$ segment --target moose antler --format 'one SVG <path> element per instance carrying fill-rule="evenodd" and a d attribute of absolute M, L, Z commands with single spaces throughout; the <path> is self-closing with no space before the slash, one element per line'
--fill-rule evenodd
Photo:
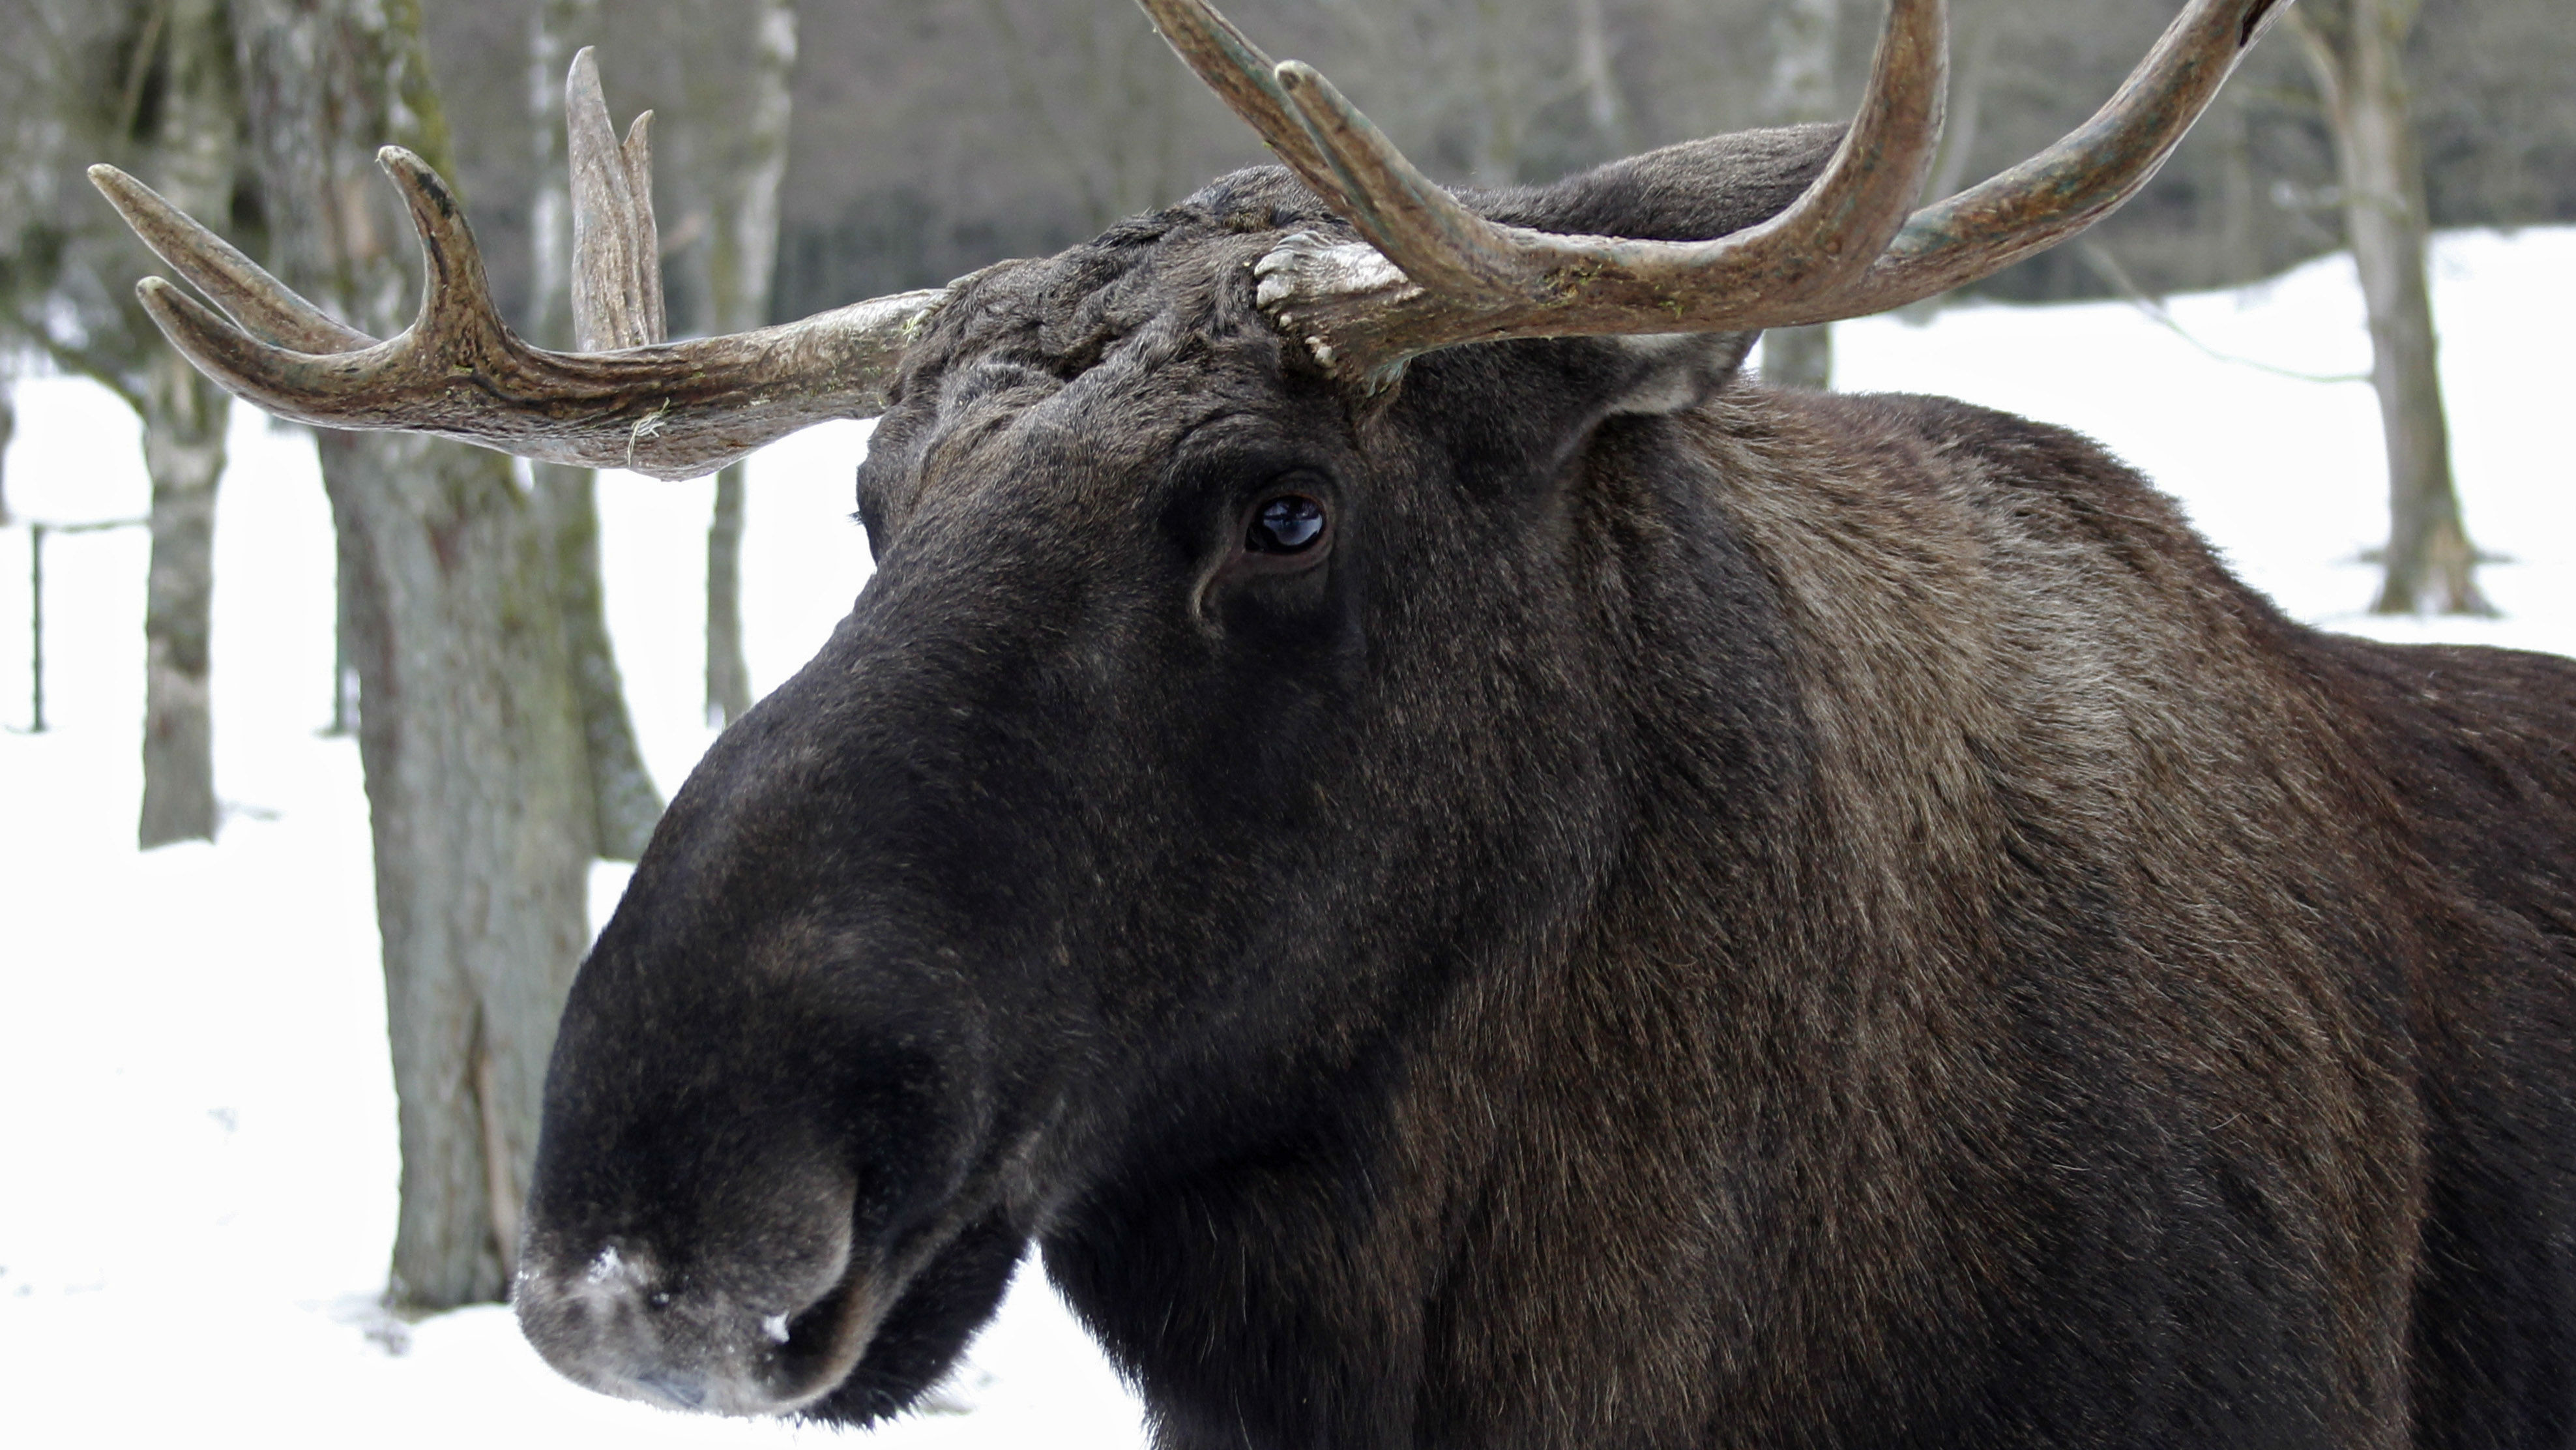
<path fill-rule="evenodd" d="M 583 351 L 558 352 L 526 344 L 497 314 L 472 232 L 452 191 L 417 155 L 387 146 L 377 159 L 404 198 L 423 247 L 427 283 L 417 321 L 386 342 L 338 323 L 133 177 L 109 165 L 91 167 L 91 179 L 153 251 L 222 310 L 216 312 L 157 276 L 137 284 L 143 305 L 181 353 L 229 390 L 280 416 L 324 427 L 423 431 L 540 460 L 593 467 L 630 468 L 673 480 L 705 474 L 795 430 L 829 419 L 875 415 L 904 345 L 948 294 L 943 288 L 878 298 L 777 327 L 674 344 L 661 343 L 663 324 L 644 117 L 621 147 L 615 142 L 589 50 L 577 56 L 567 85 L 577 236 L 576 324 Z"/>
<path fill-rule="evenodd" d="M 596 67 L 593 47 L 582 47 L 573 58 L 565 89 L 575 257 L 572 286 L 577 348 L 593 352 L 664 342 L 667 326 L 660 278 L 658 229 L 652 202 L 649 138 L 650 110 L 637 115 L 622 146 L 616 141 Z"/>
<path fill-rule="evenodd" d="M 1274 65 L 1202 0 L 1139 0 L 1176 50 L 1367 242 L 1336 245 L 1309 232 L 1292 236 L 1258 265 L 1261 304 L 1331 372 L 1349 381 L 1382 385 L 1407 358 L 1457 343 L 1508 338 L 1747 330 L 1825 322 L 1882 311 L 1965 284 L 2079 232 L 2126 200 L 2153 175 L 2288 0 L 2194 0 L 2122 88 L 2090 121 L 2041 154 L 1968 191 L 1908 215 L 1936 144 L 1947 69 L 1944 0 L 1891 0 L 1866 99 L 1840 147 L 1806 193 L 1778 216 L 1727 237 L 1692 243 L 1549 234 L 1488 221 L 1422 175 L 1320 74 L 1295 61 Z"/>

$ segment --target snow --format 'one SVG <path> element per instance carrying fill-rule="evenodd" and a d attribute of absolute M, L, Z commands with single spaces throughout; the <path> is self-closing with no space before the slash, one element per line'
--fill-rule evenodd
<path fill-rule="evenodd" d="M 1139 1410 L 1037 1275 L 1026 1271 L 941 1412 L 862 1434 L 683 1417 L 590 1395 L 546 1371 L 495 1307 L 402 1323 L 377 1309 L 393 1223 L 396 1162 L 363 803 L 354 746 L 318 735 L 329 701 L 332 542 L 309 443 L 237 409 L 217 542 L 214 682 L 223 841 L 135 853 L 144 539 L 137 529 L 53 537 L 47 546 L 49 734 L 26 735 L 28 531 L 0 530 L 0 763 L 0 1353 L 0 1432 L 14 1445 L 158 1446 L 234 1428 L 275 1446 L 590 1443 L 633 1445 L 1132 1446 L 1143 1442 Z M 2357 557 L 2386 527 L 2377 415 L 2367 386 L 2302 381 L 2212 357 L 2212 351 L 2320 376 L 2362 371 L 2368 352 L 2349 261 L 2329 258 L 2252 290 L 2173 299 L 2185 340 L 2125 304 L 1951 309 L 1926 326 L 1879 318 L 1840 330 L 1843 386 L 1947 393 L 2086 430 L 2171 488 L 2243 575 L 2309 621 L 2398 640 L 2448 639 L 2576 651 L 2576 464 L 2550 437 L 2571 378 L 2556 342 L 2576 332 L 2576 228 L 2441 237 L 2435 278 L 2461 490 L 2472 536 L 2513 560 L 2481 571 L 2498 620 L 2366 617 L 2376 572 Z M 712 738 L 699 712 L 703 530 L 712 488 L 618 477 L 602 488 L 607 594 L 638 727 L 651 767 L 668 790 Z M 755 460 L 744 608 L 754 684 L 772 687 L 821 643 L 868 573 L 863 537 L 846 516 L 864 425 L 818 428 Z M 6 481 L 13 510 L 57 523 L 139 516 L 147 498 L 134 419 L 100 389 L 69 379 L 24 380 Z M 593 886 L 602 913 L 623 886 L 622 870 L 599 867 Z"/>
<path fill-rule="evenodd" d="M 585 1272 L 586 1282 L 593 1285 L 604 1284 L 614 1277 L 623 1282 L 640 1282 L 640 1276 L 633 1274 L 614 1245 L 604 1246 Z"/>

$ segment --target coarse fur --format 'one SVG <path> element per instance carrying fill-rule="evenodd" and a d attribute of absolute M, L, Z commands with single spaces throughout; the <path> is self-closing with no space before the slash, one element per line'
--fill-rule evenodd
<path fill-rule="evenodd" d="M 2161 494 L 2074 434 L 1941 399 L 1778 394 L 1735 377 L 1748 338 L 1493 343 L 1418 358 L 1390 397 L 1338 391 L 1259 313 L 1250 266 L 1288 232 L 1338 226 L 1282 172 L 1260 170 L 1063 254 L 972 278 L 915 346 L 860 478 L 877 575 L 819 657 L 723 736 L 679 795 L 573 991 L 551 1077 L 518 1306 L 533 1342 L 586 1384 L 675 1405 L 865 1421 L 899 1409 L 944 1374 L 1034 1240 L 1054 1281 L 1145 1396 L 1161 1446 L 2560 1446 L 2575 1436 L 2576 663 L 2503 651 L 2392 647 L 2305 630 L 2228 576 Z M 1777 211 L 1817 168 L 1835 133 L 1811 128 L 1696 143 L 1475 205 L 1523 226 L 1676 238 L 1716 236 Z M 1249 511 L 1286 492 L 1327 508 L 1322 552 L 1290 562 L 1243 552 Z"/>

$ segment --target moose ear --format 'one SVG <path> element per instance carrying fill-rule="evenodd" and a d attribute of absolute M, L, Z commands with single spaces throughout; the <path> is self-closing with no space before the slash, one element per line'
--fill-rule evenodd
<path fill-rule="evenodd" d="M 1627 376 L 1605 399 L 1604 416 L 1673 414 L 1688 410 L 1715 395 L 1736 377 L 1760 332 L 1657 334 L 1604 339 L 1603 343 L 1615 350 Z"/>
<path fill-rule="evenodd" d="M 1462 193 L 1461 200 L 1493 221 L 1544 232 L 1665 241 L 1712 240 L 1765 221 L 1786 210 L 1824 169 L 1847 128 L 1837 123 L 1753 130 L 1678 144 L 1607 164 L 1545 186 Z"/>
<path fill-rule="evenodd" d="M 1827 165 L 1847 128 L 1836 123 L 1755 130 L 1674 145 L 1596 168 L 1547 186 L 1464 194 L 1461 199 L 1494 221 L 1545 232 L 1669 241 L 1712 240 L 1760 223 L 1787 209 Z M 1730 383 L 1758 337 L 1758 332 L 1634 336 L 1600 341 L 1619 357 L 1606 411 L 1610 415 L 1673 413 L 1694 406 Z"/>

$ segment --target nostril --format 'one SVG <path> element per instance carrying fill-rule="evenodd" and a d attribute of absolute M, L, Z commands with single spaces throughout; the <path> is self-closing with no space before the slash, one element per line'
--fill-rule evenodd
<path fill-rule="evenodd" d="M 849 1320 L 856 1285 L 846 1280 L 799 1310 L 761 1315 L 758 1320 L 759 1332 L 772 1348 L 779 1366 L 789 1380 L 802 1382 L 821 1372 L 836 1377 L 848 1367 L 839 1361 L 853 1328 Z"/>

